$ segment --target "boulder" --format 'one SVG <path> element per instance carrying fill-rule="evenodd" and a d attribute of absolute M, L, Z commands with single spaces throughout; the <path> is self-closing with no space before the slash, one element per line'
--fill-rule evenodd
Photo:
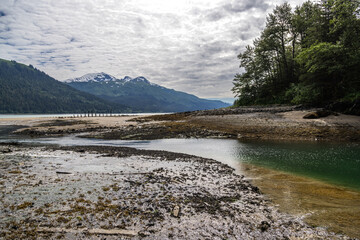
<path fill-rule="evenodd" d="M 315 119 L 329 116 L 330 115 L 334 114 L 333 112 L 326 110 L 317 110 L 319 111 L 311 112 L 302 117 L 305 119 Z"/>

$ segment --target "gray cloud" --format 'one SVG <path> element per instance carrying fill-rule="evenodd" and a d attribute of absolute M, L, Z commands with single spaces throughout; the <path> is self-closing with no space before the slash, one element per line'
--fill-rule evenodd
<path fill-rule="evenodd" d="M 267 3 L 262 0 L 250 0 L 236 1 L 236 0 L 229 3 L 228 2 L 225 6 L 225 9 L 229 12 L 239 13 L 247 11 L 254 9 L 262 11 L 265 11 L 270 7 L 268 3 Z"/>
<path fill-rule="evenodd" d="M 231 97 L 232 79 L 239 70 L 236 56 L 258 35 L 264 26 L 266 14 L 277 4 L 282 4 L 283 0 L 270 1 L 266 0 L 195 0 L 191 1 L 141 0 L 106 1 L 102 0 L 65 1 L 53 1 L 39 0 L 35 3 L 25 0 L 2 0 L 0 8 L 0 57 L 34 65 L 58 80 L 76 77 L 92 72 L 106 72 L 118 77 L 129 76 L 144 76 L 153 82 L 170 88 L 191 93 L 203 97 Z M 300 4 L 304 0 L 292 0 L 290 4 Z"/>
<path fill-rule="evenodd" d="M 223 18 L 226 18 L 233 14 L 241 14 L 245 12 L 249 12 L 254 10 L 257 12 L 261 12 L 265 13 L 270 7 L 270 5 L 262 0 L 246 0 L 238 1 L 234 0 L 232 1 L 227 1 L 223 2 L 223 4 L 211 10 L 206 17 L 208 21 L 217 21 Z"/>

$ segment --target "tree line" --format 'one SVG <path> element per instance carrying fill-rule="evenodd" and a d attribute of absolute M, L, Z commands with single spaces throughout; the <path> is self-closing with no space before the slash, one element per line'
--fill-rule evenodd
<path fill-rule="evenodd" d="M 301 104 L 315 106 L 323 106 L 336 102 L 350 102 L 359 101 L 360 97 L 360 0 L 323 0 L 318 2 L 307 1 L 293 10 L 287 2 L 278 6 L 266 17 L 266 25 L 260 36 L 238 56 L 243 72 L 235 75 L 233 82 L 234 86 L 232 90 L 238 97 L 234 104 L 234 106 L 260 104 Z"/>

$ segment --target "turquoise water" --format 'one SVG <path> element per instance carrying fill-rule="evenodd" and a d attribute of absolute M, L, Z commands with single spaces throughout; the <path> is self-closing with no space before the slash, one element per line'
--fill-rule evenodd
<path fill-rule="evenodd" d="M 208 158 L 212 158 L 229 165 L 235 168 L 238 173 L 244 173 L 242 163 L 247 163 L 289 173 L 312 178 L 335 184 L 360 190 L 360 145 L 351 143 L 348 144 L 344 143 L 339 144 L 311 142 L 306 143 L 302 142 L 265 142 L 261 141 L 251 142 L 246 142 L 229 139 L 169 139 L 145 141 L 102 140 L 94 139 L 86 139 L 74 137 L 65 137 L 61 138 L 56 138 L 42 139 L 41 142 L 51 143 L 63 145 L 96 145 L 127 146 L 142 149 L 163 150 L 190 154 Z M 39 140 L 26 140 L 29 141 L 41 141 Z"/>
<path fill-rule="evenodd" d="M 259 142 L 255 143 L 242 143 L 247 147 L 238 148 L 236 155 L 241 161 L 272 169 L 278 170 L 312 178 L 335 184 L 353 188 L 360 190 L 360 146 L 357 144 L 343 144 L 321 143 L 286 143 L 264 142 Z"/>

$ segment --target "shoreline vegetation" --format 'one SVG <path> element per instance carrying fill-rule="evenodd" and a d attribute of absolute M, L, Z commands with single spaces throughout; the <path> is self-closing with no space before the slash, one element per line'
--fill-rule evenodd
<path fill-rule="evenodd" d="M 326 107 L 331 110 L 351 114 L 360 115 L 360 75 L 359 71 L 360 57 L 360 42 L 359 34 L 360 28 L 359 9 L 360 5 L 359 1 L 337 0 L 324 0 L 322 1 L 307 1 L 293 9 L 289 3 L 284 3 L 275 7 L 266 19 L 265 27 L 257 38 L 240 53 L 238 57 L 240 63 L 241 73 L 235 75 L 233 82 L 234 86 L 232 91 L 238 97 L 234 104 L 235 106 L 268 104 L 301 104 L 309 106 Z"/>
<path fill-rule="evenodd" d="M 333 234 L 322 228 L 308 226 L 301 217 L 289 215 L 279 211 L 266 196 L 243 176 L 237 175 L 231 167 L 213 160 L 182 154 L 159 151 L 139 150 L 131 148 L 85 146 L 69 147 L 21 145 L 4 143 L 0 147 L 2 152 L 1 171 L 2 192 L 1 203 L 4 206 L 1 215 L 2 238 L 9 239 L 14 237 L 46 239 L 50 237 L 71 238 L 78 237 L 98 239 L 106 235 L 107 239 L 115 239 L 120 236 L 126 239 L 197 238 L 272 239 L 276 238 L 303 239 L 315 238 L 322 239 L 348 239 L 347 236 Z M 291 106 L 276 106 L 274 107 L 245 107 L 149 116 L 140 116 L 43 119 L 0 119 L 0 125 L 12 125 L 4 135 L 13 131 L 26 137 L 54 137 L 80 133 L 84 137 L 111 139 L 145 139 L 202 137 L 217 138 L 298 140 L 315 141 L 359 141 L 360 131 L 360 117 L 329 112 L 328 116 L 314 119 L 303 119 L 305 115 L 317 112 L 321 109 L 301 109 Z M 131 231 L 131 235 L 121 235 L 123 230 Z M 360 237 L 356 233 L 349 237 Z"/>

